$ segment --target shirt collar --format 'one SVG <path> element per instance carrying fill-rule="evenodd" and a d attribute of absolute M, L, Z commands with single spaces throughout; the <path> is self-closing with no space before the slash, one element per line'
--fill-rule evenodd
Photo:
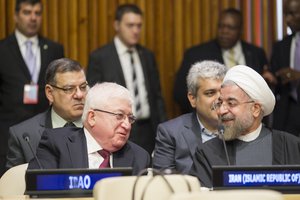
<path fill-rule="evenodd" d="M 55 112 L 53 108 L 52 107 L 51 112 L 52 126 L 53 128 L 57 128 L 64 127 L 64 125 L 68 122 L 60 116 Z M 82 122 L 81 118 L 75 121 L 72 122 L 74 123 L 76 127 L 82 127 Z"/>
<path fill-rule="evenodd" d="M 199 122 L 201 129 L 201 133 L 203 133 L 209 136 L 216 136 L 217 135 L 216 132 L 213 132 L 205 128 L 205 127 L 201 122 L 197 114 L 196 114 L 198 122 Z"/>
<path fill-rule="evenodd" d="M 24 45 L 25 45 L 25 42 L 29 40 L 34 44 L 32 45 L 38 45 L 38 36 L 36 35 L 32 37 L 29 38 L 24 35 L 17 29 L 15 31 L 15 35 L 17 39 L 18 44 L 19 46 Z"/>
<path fill-rule="evenodd" d="M 89 132 L 86 128 L 84 128 L 85 138 L 86 136 L 87 148 L 88 154 L 94 153 L 102 149 L 102 148 L 94 138 Z"/>
<path fill-rule="evenodd" d="M 114 41 L 118 55 L 124 55 L 126 52 L 127 54 L 128 48 L 119 38 L 120 37 L 115 36 L 114 39 Z M 134 52 L 136 51 L 134 47 L 130 49 L 133 51 Z"/>
<path fill-rule="evenodd" d="M 252 132 L 245 135 L 242 135 L 237 138 L 240 140 L 246 142 L 250 142 L 254 140 L 258 137 L 260 133 L 262 128 L 262 124 L 260 124 L 258 128 Z"/>
<path fill-rule="evenodd" d="M 233 49 L 235 54 L 239 54 L 237 53 L 242 52 L 242 50 L 241 41 L 239 40 L 232 48 L 228 49 L 222 49 L 222 52 L 227 52 L 232 49 Z"/>

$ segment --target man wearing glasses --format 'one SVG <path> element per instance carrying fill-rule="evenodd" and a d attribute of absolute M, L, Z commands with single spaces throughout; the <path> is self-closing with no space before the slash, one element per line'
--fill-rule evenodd
<path fill-rule="evenodd" d="M 212 165 L 277 165 L 300 164 L 300 142 L 299 138 L 285 132 L 269 129 L 262 124 L 262 118 L 272 113 L 275 105 L 275 98 L 272 92 L 262 76 L 249 67 L 238 65 L 228 70 L 225 76 L 221 88 L 219 100 L 214 105 L 220 120 L 224 128 L 224 132 L 221 136 L 225 140 L 224 145 L 222 139 L 218 138 L 212 139 L 203 145 L 197 147 L 192 168 L 191 173 L 199 178 L 203 186 L 212 187 Z"/>
<path fill-rule="evenodd" d="M 50 104 L 50 108 L 45 112 L 37 115 L 25 121 L 13 126 L 9 128 L 9 133 L 7 160 L 6 167 L 10 168 L 16 165 L 27 163 L 34 157 L 33 153 L 35 153 L 43 131 L 47 128 L 57 128 L 67 126 L 73 126 L 82 127 L 81 118 L 85 101 L 85 97 L 88 89 L 88 85 L 86 79 L 84 71 L 80 64 L 73 60 L 66 58 L 63 58 L 52 61 L 49 65 L 46 71 L 46 75 L 45 80 L 46 84 L 45 88 L 45 92 Z M 32 146 L 33 152 L 30 149 L 30 145 Z"/>
<path fill-rule="evenodd" d="M 37 152 L 37 156 L 40 162 L 41 167 L 36 159 L 31 160 L 29 164 L 29 168 L 43 168 L 47 169 L 58 168 L 89 168 L 122 167 L 133 167 L 133 174 L 136 174 L 143 169 L 148 167 L 150 163 L 150 156 L 145 150 L 132 142 L 128 141 L 132 125 L 136 119 L 132 111 L 133 100 L 128 89 L 115 83 L 104 82 L 104 83 L 94 85 L 87 94 L 82 116 L 83 128 L 70 128 L 48 129 L 44 131 Z"/>

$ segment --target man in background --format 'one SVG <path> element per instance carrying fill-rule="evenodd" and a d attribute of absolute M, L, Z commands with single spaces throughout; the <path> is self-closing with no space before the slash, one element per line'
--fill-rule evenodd
<path fill-rule="evenodd" d="M 135 117 L 132 112 L 133 100 L 129 91 L 125 88 L 115 83 L 103 83 L 94 85 L 89 91 L 87 95 L 82 116 L 83 128 L 73 128 L 75 127 L 52 129 L 46 129 L 43 134 L 37 151 L 37 156 L 41 165 L 40 167 L 36 159 L 29 162 L 29 169 L 36 168 L 52 169 L 55 168 L 101 168 L 124 167 L 132 167 L 134 175 L 138 174 L 141 170 L 149 167 L 150 161 L 150 156 L 144 149 L 132 142 L 128 141 L 131 129 L 131 125 L 135 122 Z"/>
<path fill-rule="evenodd" d="M 292 32 L 292 35 L 287 36 L 282 40 L 274 44 L 271 59 L 271 67 L 274 74 L 278 75 L 279 81 L 275 91 L 277 102 L 274 112 L 273 119 L 274 117 L 273 127 L 277 129 L 286 131 L 291 133 L 297 136 L 300 136 L 300 120 L 299 116 L 300 110 L 299 99 L 297 99 L 297 87 L 299 87 L 300 73 L 300 0 L 286 0 L 284 6 L 284 12 L 287 25 L 289 26 Z"/>
<path fill-rule="evenodd" d="M 45 92 L 50 104 L 50 108 L 45 112 L 39 114 L 25 121 L 13 126 L 9 130 L 10 134 L 9 136 L 6 168 L 10 168 L 17 165 L 30 162 L 29 161 L 33 158 L 39 143 L 42 134 L 45 129 L 57 128 L 61 127 L 70 126 L 82 127 L 81 116 L 82 116 L 83 108 L 88 87 L 84 71 L 80 64 L 73 60 L 67 58 L 63 58 L 52 61 L 49 65 L 46 72 L 45 83 L 46 81 Z M 33 153 L 30 149 L 30 144 L 33 149 Z"/>
<path fill-rule="evenodd" d="M 243 65 L 238 65 L 228 70 L 223 80 L 220 92 L 220 96 L 214 107 L 224 128 L 224 135 L 222 134 L 218 137 L 212 139 L 204 144 L 197 147 L 194 159 L 194 163 L 191 170 L 191 174 L 197 176 L 204 187 L 212 187 L 212 166 L 221 165 L 279 165 L 300 164 L 300 139 L 292 135 L 285 132 L 269 129 L 262 124 L 263 117 L 272 113 L 275 105 L 275 97 L 263 77 L 251 68 Z M 223 145 L 222 137 L 227 142 Z"/>
<path fill-rule="evenodd" d="M 202 61 L 193 65 L 190 70 L 187 77 L 188 97 L 190 104 L 194 108 L 194 112 L 180 116 L 176 118 L 163 123 L 158 126 L 153 161 L 153 167 L 159 169 L 170 169 L 179 173 L 188 174 L 193 163 L 193 159 L 192 158 L 195 152 L 197 146 L 202 144 L 213 138 L 217 135 L 219 123 L 217 114 L 213 107 L 213 103 L 219 98 L 221 85 L 223 79 L 227 70 L 227 67 L 217 62 L 211 61 Z"/>
<path fill-rule="evenodd" d="M 47 109 L 49 105 L 44 92 L 45 83 L 44 79 L 46 68 L 52 60 L 60 58 L 64 56 L 62 46 L 56 43 L 38 35 L 41 26 L 42 18 L 42 4 L 40 0 L 16 0 L 14 19 L 15 23 L 15 32 L 10 35 L 6 38 L 0 41 L 0 129 L 0 176 L 5 169 L 6 155 L 7 151 L 8 131 L 9 127 L 27 119 Z"/>
<path fill-rule="evenodd" d="M 180 68 L 176 76 L 174 88 L 174 98 L 183 113 L 191 112 L 191 107 L 186 96 L 187 92 L 185 81 L 187 74 L 190 68 L 194 63 L 204 60 L 213 60 L 224 64 L 229 68 L 239 64 L 248 65 L 261 74 L 263 73 L 269 83 L 273 83 L 277 81 L 267 69 L 267 59 L 264 50 L 246 42 L 241 39 L 243 24 L 243 17 L 241 12 L 234 8 L 229 8 L 221 12 L 219 19 L 216 39 L 210 41 L 193 47 L 186 51 Z"/>
<path fill-rule="evenodd" d="M 98 82 L 114 82 L 128 88 L 134 98 L 134 102 L 133 111 L 137 118 L 137 122 L 133 125 L 130 140 L 131 140 L 147 150 L 149 154 L 152 154 L 155 141 L 155 132 L 158 124 L 166 119 L 166 115 L 164 101 L 162 97 L 158 70 L 154 56 L 152 52 L 138 44 L 140 38 L 142 26 L 142 11 L 136 5 L 130 4 L 125 4 L 118 7 L 115 16 L 114 28 L 116 32 L 116 36 L 112 42 L 98 49 L 91 53 L 87 70 L 87 76 L 88 82 L 92 85 Z"/>

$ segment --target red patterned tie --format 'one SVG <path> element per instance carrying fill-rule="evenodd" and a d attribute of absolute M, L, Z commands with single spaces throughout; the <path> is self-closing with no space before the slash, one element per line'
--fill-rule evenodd
<path fill-rule="evenodd" d="M 110 168 L 110 152 L 106 150 L 103 149 L 97 152 L 104 158 L 104 159 L 102 163 L 100 164 L 99 168 Z"/>

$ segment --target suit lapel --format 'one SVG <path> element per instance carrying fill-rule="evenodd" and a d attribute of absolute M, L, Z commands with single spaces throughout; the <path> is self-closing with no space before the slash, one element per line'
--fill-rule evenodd
<path fill-rule="evenodd" d="M 215 55 L 217 61 L 219 61 L 224 64 L 224 60 L 223 59 L 221 46 L 219 45 L 216 39 L 215 38 L 213 45 L 214 43 L 214 49 L 217 51 L 212 53 L 216 54 Z"/>
<path fill-rule="evenodd" d="M 140 60 L 142 66 L 142 70 L 145 82 L 145 84 L 147 91 L 151 91 L 150 86 L 150 82 L 148 78 L 148 77 L 150 73 L 147 69 L 148 69 L 147 66 L 146 58 L 144 54 L 143 50 L 138 44 L 136 47 Z"/>
<path fill-rule="evenodd" d="M 41 64 L 39 76 L 38 82 L 41 84 L 43 81 L 44 83 L 44 76 L 46 69 L 47 68 L 46 63 L 50 63 L 50 61 L 48 61 L 48 55 L 49 55 L 48 53 L 49 49 L 48 49 L 49 47 L 47 43 L 46 44 L 46 40 L 41 37 L 39 37 L 39 44 L 40 52 Z"/>
<path fill-rule="evenodd" d="M 110 66 L 111 70 L 115 72 L 117 76 L 116 80 L 119 80 L 119 84 L 125 86 L 126 88 L 126 84 L 124 75 L 121 64 L 114 42 L 112 42 L 109 49 L 110 53 L 108 54 L 111 55 L 111 59 L 107 59 L 110 60 L 111 64 Z"/>
<path fill-rule="evenodd" d="M 186 120 L 185 130 L 182 132 L 183 136 L 186 141 L 188 148 L 189 146 L 190 154 L 193 156 L 195 152 L 198 145 L 202 145 L 201 130 L 201 128 L 198 122 L 196 115 L 196 113 L 194 113 L 190 116 L 191 118 L 190 120 L 190 118 Z M 196 140 L 197 142 L 194 141 Z M 190 123 L 191 122 L 193 123 Z"/>
<path fill-rule="evenodd" d="M 249 50 L 247 50 L 243 41 L 241 41 L 242 50 L 245 57 L 245 61 L 246 65 L 251 66 L 255 66 L 255 62 L 254 64 L 253 59 L 254 61 L 253 56 Z"/>
<path fill-rule="evenodd" d="M 9 38 L 9 51 L 11 51 L 12 55 L 14 55 L 15 58 L 18 66 L 19 66 L 23 73 L 25 75 L 29 83 L 31 80 L 31 76 L 24 60 L 18 45 L 17 40 L 14 33 Z"/>
<path fill-rule="evenodd" d="M 51 108 L 50 108 L 44 113 L 44 117 L 41 118 L 39 122 L 38 122 L 40 126 L 39 125 L 39 129 L 38 131 L 41 137 L 43 133 L 46 128 L 52 128 L 51 113 Z"/>
<path fill-rule="evenodd" d="M 88 167 L 88 163 L 87 148 L 86 140 L 83 129 L 79 129 L 75 132 L 72 135 L 68 136 L 69 141 L 66 141 L 66 144 L 68 148 L 71 162 L 71 165 L 75 168 L 86 168 Z"/>
<path fill-rule="evenodd" d="M 113 154 L 113 167 L 130 167 L 134 161 L 133 154 L 129 153 L 128 144 L 126 144 L 122 149 L 114 153 Z"/>

